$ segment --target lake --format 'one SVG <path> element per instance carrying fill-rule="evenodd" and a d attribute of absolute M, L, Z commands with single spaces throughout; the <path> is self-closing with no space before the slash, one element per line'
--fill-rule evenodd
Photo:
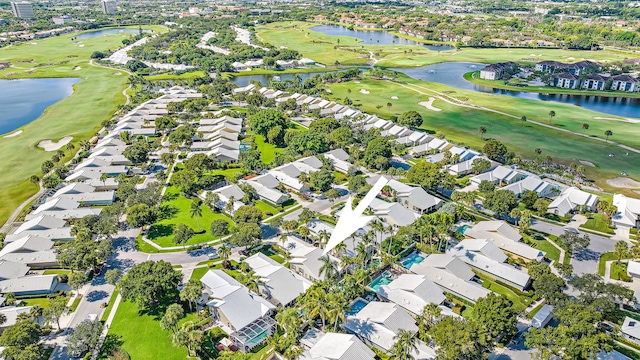
<path fill-rule="evenodd" d="M 92 38 L 99 37 L 105 35 L 124 33 L 135 34 L 139 33 L 139 29 L 125 28 L 109 28 L 111 29 L 106 29 L 87 32 L 77 35 L 76 39 Z M 143 30 L 143 33 L 151 33 L 151 30 Z"/>
<path fill-rule="evenodd" d="M 5 134 L 13 131 L 22 126 L 27 124 L 41 116 L 46 108 L 65 98 L 73 93 L 73 85 L 82 79 L 76 78 L 52 78 L 50 79 L 32 79 L 0 80 L 0 134 Z"/>
<path fill-rule="evenodd" d="M 478 85 L 464 79 L 463 75 L 468 72 L 479 70 L 487 65 L 481 63 L 459 62 L 446 62 L 415 68 L 395 68 L 391 70 L 401 72 L 411 77 L 421 80 L 440 83 L 460 89 L 497 94 L 532 100 L 549 101 L 575 105 L 590 110 L 625 117 L 640 117 L 640 99 L 634 98 L 614 97 L 587 95 L 546 94 L 531 92 L 505 90 L 496 88 Z"/>
<path fill-rule="evenodd" d="M 425 44 L 399 37 L 385 30 L 376 31 L 358 30 L 351 30 L 344 26 L 338 25 L 321 25 L 311 28 L 312 31 L 320 32 L 332 36 L 348 36 L 355 37 L 362 40 L 361 44 L 366 44 L 377 45 L 381 44 L 388 45 L 394 44 L 401 45 L 409 45 L 422 46 L 431 50 L 438 51 L 445 51 L 452 50 L 455 48 L 449 45 L 429 44 Z"/>

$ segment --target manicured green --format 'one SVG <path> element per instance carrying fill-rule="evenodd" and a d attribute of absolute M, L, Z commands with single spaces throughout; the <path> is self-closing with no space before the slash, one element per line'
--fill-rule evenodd
<path fill-rule="evenodd" d="M 79 305 L 82 299 L 81 297 L 77 296 L 74 300 L 72 304 L 69 308 L 68 312 L 71 313 L 75 311 Z"/>
<path fill-rule="evenodd" d="M 556 261 L 556 262 L 560 260 L 560 250 L 557 248 L 546 239 L 538 240 L 532 238 L 527 235 L 527 243 L 533 244 L 534 247 L 545 252 L 547 258 Z"/>
<path fill-rule="evenodd" d="M 584 228 L 610 234 L 614 234 L 616 232 L 608 225 L 608 221 L 606 215 L 600 214 L 592 214 L 585 224 L 581 225 L 580 228 L 582 229 Z"/>
<path fill-rule="evenodd" d="M 514 306 L 518 306 L 524 309 L 528 306 L 530 300 L 523 296 L 518 294 L 513 290 L 503 285 L 499 284 L 492 278 L 482 273 L 476 272 L 478 276 L 483 282 L 483 287 L 492 291 L 507 298 L 512 302 L 513 302 Z"/>
<path fill-rule="evenodd" d="M 200 280 L 209 270 L 209 268 L 207 267 L 199 267 L 201 268 L 196 268 L 194 269 L 190 279 L 195 279 Z"/>
<path fill-rule="evenodd" d="M 163 358 L 164 359 L 185 359 L 187 355 L 186 347 L 174 347 L 170 339 L 170 332 L 161 329 L 160 322 L 161 314 L 157 314 L 139 313 L 137 304 L 130 302 L 121 302 L 119 306 L 114 319 L 109 329 L 109 335 L 116 336 L 122 343 L 121 347 L 128 352 L 132 359 L 141 360 L 147 359 L 152 360 Z M 194 314 L 189 314 L 180 322 L 191 321 L 195 319 Z"/>
<path fill-rule="evenodd" d="M 627 275 L 627 264 L 626 262 L 622 262 L 619 264 L 615 262 L 611 264 L 610 278 L 616 280 L 621 280 L 621 274 Z"/>
<path fill-rule="evenodd" d="M 210 234 L 209 226 L 214 219 L 222 219 L 233 225 L 232 220 L 223 214 L 212 212 L 206 205 L 202 204 L 202 216 L 199 218 L 191 217 L 190 212 L 190 208 L 192 201 L 183 196 L 177 188 L 173 187 L 168 187 L 161 205 L 161 212 L 168 214 L 152 225 L 151 226 L 148 233 L 148 239 L 163 247 L 178 246 L 172 242 L 173 227 L 180 222 L 190 227 L 196 232 L 198 231 L 198 223 L 200 230 L 205 230 L 205 233 L 195 235 L 188 241 L 186 245 L 192 245 L 210 241 L 220 238 Z"/>
<path fill-rule="evenodd" d="M 23 303 L 23 306 L 38 306 L 42 308 L 46 308 L 48 306 L 49 302 L 49 298 L 47 297 L 35 297 L 37 298 L 33 298 L 19 299 L 19 302 Z"/>
<path fill-rule="evenodd" d="M 193 71 L 180 74 L 175 74 L 171 72 L 167 73 L 160 74 L 147 76 L 144 78 L 150 81 L 163 80 L 173 80 L 190 79 L 195 78 L 202 77 L 207 74 L 203 71 L 197 70 L 199 71 Z"/>
<path fill-rule="evenodd" d="M 602 254 L 599 259 L 598 270 L 598 274 L 602 276 L 606 275 L 605 274 L 606 268 L 606 262 L 608 261 L 617 260 L 617 255 L 613 252 L 609 252 Z M 627 257 L 622 257 L 625 258 L 629 258 Z"/>
<path fill-rule="evenodd" d="M 64 274 L 68 275 L 71 274 L 71 270 L 61 269 L 47 269 L 42 273 L 45 275 L 56 274 L 60 275 Z"/>
<path fill-rule="evenodd" d="M 214 170 L 210 173 L 213 175 L 220 175 L 226 177 L 232 177 L 241 172 L 243 170 L 240 168 L 226 168 L 228 169 L 220 170 Z"/>
<path fill-rule="evenodd" d="M 103 120 L 109 119 L 119 105 L 125 103 L 125 97 L 120 93 L 126 88 L 128 75 L 121 70 L 104 68 L 89 65 L 89 57 L 95 51 L 104 51 L 122 46 L 121 41 L 128 36 L 123 33 L 78 40 L 70 40 L 75 34 L 70 34 L 13 45 L 0 49 L 0 61 L 12 62 L 13 66 L 0 71 L 0 79 L 68 77 L 82 78 L 83 80 L 75 84 L 73 94 L 48 108 L 43 115 L 36 120 L 20 128 L 24 132 L 17 136 L 9 138 L 0 137 L 0 151 L 3 155 L 0 167 L 0 223 L 4 223 L 15 209 L 38 190 L 28 179 L 32 175 L 40 173 L 40 166 L 42 162 L 51 158 L 52 153 L 44 151 L 36 146 L 42 140 L 49 139 L 56 141 L 66 136 L 73 136 L 72 143 L 77 151 L 79 141 L 88 139 L 94 135 Z M 165 27 L 157 26 L 143 26 L 161 32 Z M 72 156 L 68 151 L 66 161 Z"/>
<path fill-rule="evenodd" d="M 279 148 L 272 144 L 266 143 L 264 137 L 261 135 L 254 135 L 254 145 L 261 153 L 260 159 L 264 164 L 269 164 L 275 159 L 276 153 L 280 153 L 285 150 L 283 148 Z"/>
<path fill-rule="evenodd" d="M 280 209 L 275 207 L 268 203 L 264 201 L 260 200 L 254 202 L 254 206 L 259 209 L 263 212 L 265 218 L 268 217 L 275 215 L 279 213 Z"/>
<path fill-rule="evenodd" d="M 522 123 L 519 118 L 523 115 L 542 123 L 548 123 L 548 110 L 553 108 L 557 115 L 552 121 L 552 125 L 571 130 L 581 132 L 581 124 L 587 121 L 591 124 L 590 132 L 596 127 L 603 131 L 593 130 L 594 134 L 604 133 L 604 128 L 621 129 L 614 131 L 615 140 L 634 146 L 640 146 L 640 129 L 634 124 L 618 121 L 595 119 L 605 115 L 568 105 L 544 102 L 458 90 L 440 84 L 423 82 L 404 76 L 398 78 L 407 84 L 365 78 L 357 84 L 350 82 L 329 85 L 332 93 L 325 96 L 338 101 L 348 96 L 362 111 L 384 117 L 397 116 L 408 110 L 417 110 L 424 118 L 421 128 L 426 131 L 445 134 L 448 140 L 480 150 L 485 142 L 478 134 L 478 127 L 485 126 L 488 130 L 484 137 L 503 141 L 510 150 L 521 156 L 531 159 L 536 157 L 534 150 L 538 148 L 542 149 L 542 157 L 549 155 L 557 162 L 567 163 L 585 160 L 595 164 L 596 168 L 585 166 L 586 174 L 604 188 L 610 188 L 604 180 L 620 175 L 620 171 L 627 171 L 631 177 L 640 178 L 640 154 L 630 152 L 629 156 L 624 156 L 624 150 L 614 145 L 530 123 Z M 453 105 L 438 99 L 433 104 L 440 112 L 428 110 L 417 103 L 434 96 L 443 96 L 467 100 L 465 103 L 482 106 L 512 114 L 517 118 L 491 112 Z M 370 94 L 362 94 L 359 89 L 366 89 Z M 386 103 L 392 103 L 391 110 L 387 108 Z M 619 154 L 613 158 L 609 157 L 610 153 Z M 397 95 L 398 100 L 389 99 Z M 380 110 L 375 107 L 382 104 Z"/>

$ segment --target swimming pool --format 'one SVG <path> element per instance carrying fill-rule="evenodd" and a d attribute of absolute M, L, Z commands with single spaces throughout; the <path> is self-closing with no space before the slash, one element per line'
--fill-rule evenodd
<path fill-rule="evenodd" d="M 245 144 L 241 143 L 239 146 L 239 150 L 242 151 L 246 151 L 250 149 L 251 147 L 251 145 L 249 144 Z"/>
<path fill-rule="evenodd" d="M 461 234 L 465 234 L 464 233 L 467 229 L 471 227 L 470 225 L 463 225 L 459 227 L 456 229 L 456 233 L 457 232 Z"/>
<path fill-rule="evenodd" d="M 393 280 L 391 273 L 387 271 L 386 271 L 378 277 L 373 280 L 369 285 L 369 287 L 376 291 L 383 285 L 386 285 L 392 282 Z"/>
<path fill-rule="evenodd" d="M 413 265 L 421 263 L 424 259 L 424 257 L 419 254 L 420 253 L 414 252 L 401 260 L 401 263 L 405 268 L 410 269 Z"/>
<path fill-rule="evenodd" d="M 357 298 L 349 305 L 350 309 L 344 313 L 348 316 L 351 315 L 354 315 L 361 311 L 368 303 L 367 301 L 361 298 Z"/>

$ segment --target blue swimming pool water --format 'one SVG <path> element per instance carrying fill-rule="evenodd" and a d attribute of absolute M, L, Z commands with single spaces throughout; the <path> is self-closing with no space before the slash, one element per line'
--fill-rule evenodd
<path fill-rule="evenodd" d="M 367 304 L 367 302 L 361 299 L 357 299 L 351 304 L 350 309 L 350 310 L 345 312 L 346 315 L 354 315 L 361 311 Z"/>
<path fill-rule="evenodd" d="M 250 149 L 251 148 L 250 144 L 242 144 L 242 142 L 239 146 L 239 150 L 242 151 L 246 151 Z"/>
<path fill-rule="evenodd" d="M 465 234 L 464 233 L 467 229 L 471 227 L 470 225 L 463 225 L 461 226 L 455 231 L 461 234 Z"/>
<path fill-rule="evenodd" d="M 412 253 L 400 261 L 405 268 L 410 269 L 414 264 L 418 264 L 422 262 L 425 258 L 417 253 Z"/>
<path fill-rule="evenodd" d="M 369 285 L 369 287 L 376 291 L 381 287 L 379 286 L 390 284 L 393 280 L 391 274 L 387 271 L 386 271 L 378 277 L 373 280 Z"/>

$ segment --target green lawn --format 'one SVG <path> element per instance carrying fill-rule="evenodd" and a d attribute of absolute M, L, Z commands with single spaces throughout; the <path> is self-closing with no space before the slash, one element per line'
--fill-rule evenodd
<path fill-rule="evenodd" d="M 145 76 L 145 79 L 149 81 L 166 80 L 174 80 L 189 79 L 202 77 L 207 74 L 203 71 L 197 70 L 199 71 L 193 71 L 180 74 L 177 75 L 171 72 L 167 73 L 159 74 L 155 75 Z"/>
<path fill-rule="evenodd" d="M 553 260 L 557 262 L 560 260 L 560 250 L 553 245 L 547 240 L 532 240 L 534 239 L 530 240 L 535 244 L 535 248 L 536 248 L 545 252 L 547 258 Z"/>
<path fill-rule="evenodd" d="M 617 255 L 613 252 L 608 252 L 601 255 L 599 260 L 598 269 L 598 274 L 602 276 L 606 275 L 605 274 L 606 268 L 606 262 L 608 261 L 617 260 Z M 628 259 L 631 257 L 627 256 L 623 256 L 622 259 Z M 610 275 L 613 275 L 613 265 L 612 268 L 612 274 Z"/>
<path fill-rule="evenodd" d="M 194 231 L 198 231 L 198 223 L 201 230 L 207 230 L 202 234 L 198 234 L 194 236 L 188 241 L 186 245 L 191 245 L 198 244 L 219 238 L 211 235 L 209 231 L 209 227 L 212 221 L 216 219 L 222 219 L 233 225 L 233 221 L 222 213 L 214 213 L 206 206 L 202 205 L 202 216 L 198 219 L 190 216 L 190 206 L 192 201 L 184 197 L 176 187 L 168 187 L 161 205 L 161 220 L 151 225 L 148 234 L 148 239 L 163 247 L 177 246 L 172 241 L 173 228 L 179 223 L 185 224 L 192 228 Z"/>
<path fill-rule="evenodd" d="M 75 298 L 72 304 L 69 308 L 69 311 L 67 312 L 71 313 L 75 311 L 79 305 L 80 301 L 81 303 L 82 298 L 78 296 L 78 297 Z"/>
<path fill-rule="evenodd" d="M 278 148 L 274 145 L 267 143 L 262 135 L 254 135 L 254 144 L 257 149 L 262 153 L 260 158 L 262 162 L 266 164 L 270 164 L 275 158 L 276 153 L 280 153 L 285 150 L 282 148 Z"/>
<path fill-rule="evenodd" d="M 209 270 L 209 268 L 207 267 L 202 267 L 200 268 L 195 268 L 192 274 L 190 279 L 195 279 L 200 280 Z"/>
<path fill-rule="evenodd" d="M 424 119 L 422 129 L 428 132 L 445 134 L 448 140 L 480 150 L 486 142 L 478 136 L 479 125 L 489 129 L 485 137 L 502 141 L 518 155 L 531 159 L 537 156 L 534 151 L 537 147 L 542 150 L 542 156 L 550 155 L 557 162 L 568 163 L 583 160 L 592 162 L 596 167 L 586 166 L 586 174 L 604 188 L 610 188 L 604 180 L 618 176 L 621 171 L 627 171 L 630 176 L 640 179 L 640 155 L 632 152 L 627 157 L 622 155 L 622 149 L 614 145 L 528 123 L 522 124 L 519 117 L 523 115 L 543 123 L 548 123 L 547 113 L 552 108 L 557 114 L 553 121 L 555 126 L 580 132 L 582 123 L 590 122 L 590 133 L 602 137 L 606 128 L 616 129 L 613 140 L 626 143 L 632 146 L 640 146 L 640 128 L 634 124 L 620 121 L 596 119 L 601 116 L 617 118 L 566 104 L 551 103 L 459 90 L 439 84 L 419 81 L 406 76 L 399 76 L 406 84 L 364 78 L 357 84 L 350 82 L 329 85 L 332 93 L 325 96 L 338 101 L 348 96 L 362 111 L 384 117 L 397 116 L 408 110 L 418 111 Z M 450 96 L 468 99 L 467 103 L 482 106 L 512 114 L 518 117 L 514 118 L 491 112 L 457 106 L 437 99 L 433 105 L 443 111 L 437 112 L 428 110 L 417 104 L 435 95 L 430 90 L 445 92 Z M 608 157 L 610 153 L 621 154 L 612 158 Z M 360 89 L 368 90 L 368 94 L 360 93 Z M 387 102 L 392 104 L 390 111 L 386 106 Z M 393 94 L 398 100 L 389 99 Z M 380 110 L 376 105 L 384 105 Z"/>
<path fill-rule="evenodd" d="M 101 318 L 101 321 L 106 321 L 112 309 L 116 299 L 118 295 L 118 291 L 119 290 L 115 289 L 112 294 L 106 307 Z"/>
<path fill-rule="evenodd" d="M 602 214 L 592 214 L 585 224 L 581 225 L 580 228 L 584 228 L 610 234 L 615 234 L 614 230 L 609 227 L 607 217 Z"/>
<path fill-rule="evenodd" d="M 611 273 L 610 275 L 611 279 L 618 280 L 622 280 L 620 275 L 622 274 L 626 275 L 627 273 L 627 264 L 626 262 L 622 262 L 619 264 L 614 262 L 611 266 Z"/>
<path fill-rule="evenodd" d="M 4 223 L 14 209 L 36 192 L 36 187 L 28 180 L 31 175 L 40 174 L 40 166 L 43 161 L 50 159 L 52 154 L 36 147 L 41 140 L 50 139 L 56 141 L 66 136 L 73 136 L 72 142 L 77 151 L 79 142 L 91 138 L 100 127 L 102 121 L 110 118 L 119 105 L 124 103 L 125 99 L 121 92 L 127 85 L 127 74 L 117 69 L 107 69 L 89 65 L 89 56 L 95 51 L 104 51 L 122 46 L 121 41 L 128 36 L 122 33 L 78 40 L 70 40 L 75 34 L 64 35 L 0 48 L 0 61 L 12 62 L 13 66 L 0 71 L 0 79 L 73 77 L 83 79 L 74 85 L 74 94 L 47 108 L 44 114 L 34 121 L 20 128 L 23 132 L 17 136 L 9 138 L 0 137 L 0 152 L 4 153 L 0 166 L 0 199 L 0 223 Z M 160 26 L 142 26 L 159 31 L 165 28 Z M 71 153 L 67 152 L 66 160 L 70 159 Z"/>
<path fill-rule="evenodd" d="M 161 329 L 159 320 L 163 311 L 160 315 L 140 314 L 136 303 L 122 301 L 119 306 L 114 319 L 109 329 L 109 335 L 107 340 L 116 343 L 121 343 L 120 347 L 127 351 L 132 359 L 139 360 L 150 359 L 148 360 L 163 359 L 185 359 L 187 355 L 186 347 L 174 347 L 170 339 L 170 333 Z M 189 314 L 180 322 L 193 321 L 195 318 L 194 314 Z"/>
<path fill-rule="evenodd" d="M 38 306 L 42 308 L 46 308 L 48 306 L 49 302 L 49 298 L 47 297 L 39 297 L 35 298 L 19 299 L 19 302 L 23 303 L 23 306 Z"/>
<path fill-rule="evenodd" d="M 275 207 L 268 203 L 262 200 L 259 200 L 254 202 L 254 206 L 259 209 L 263 212 L 265 218 L 279 213 L 280 209 Z"/>
<path fill-rule="evenodd" d="M 514 305 L 524 309 L 528 306 L 530 302 L 528 298 L 518 294 L 513 290 L 503 285 L 499 284 L 493 279 L 481 273 L 475 272 L 478 276 L 483 282 L 483 287 L 496 293 L 504 296 L 510 300 Z"/>
<path fill-rule="evenodd" d="M 64 274 L 69 275 L 71 274 L 71 270 L 61 269 L 45 269 L 43 273 L 44 275 L 57 274 L 59 275 Z"/>
<path fill-rule="evenodd" d="M 241 172 L 242 172 L 242 168 L 226 168 L 228 169 L 220 170 L 215 170 L 211 171 L 211 175 L 220 175 L 226 177 L 232 177 Z"/>

